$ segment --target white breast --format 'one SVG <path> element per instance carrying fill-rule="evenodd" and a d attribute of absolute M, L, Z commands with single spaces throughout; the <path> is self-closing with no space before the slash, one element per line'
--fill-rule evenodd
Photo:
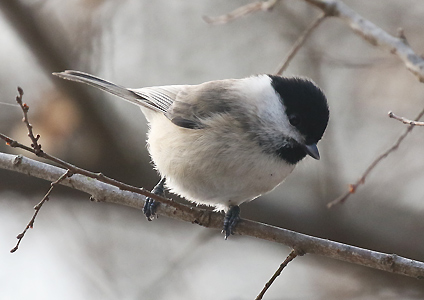
<path fill-rule="evenodd" d="M 184 197 L 189 200 L 199 204 L 214 206 L 218 209 L 225 209 L 232 205 L 238 205 L 244 202 L 252 200 L 257 197 L 272 190 L 286 178 L 294 170 L 294 165 L 289 165 L 274 155 L 266 154 L 255 144 L 251 142 L 246 133 L 231 131 L 224 125 L 215 124 L 219 130 L 197 130 L 187 129 L 176 126 L 160 113 L 149 116 L 151 127 L 148 139 L 149 151 L 157 169 L 161 175 L 166 177 L 167 186 L 173 192 Z M 223 115 L 222 120 L 214 120 L 226 125 L 227 121 Z"/>

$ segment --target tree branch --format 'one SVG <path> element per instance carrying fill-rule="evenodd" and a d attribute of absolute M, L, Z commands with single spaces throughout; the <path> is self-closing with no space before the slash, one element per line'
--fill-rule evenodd
<path fill-rule="evenodd" d="M 292 47 L 289 53 L 283 61 L 278 68 L 276 72 L 277 75 L 282 75 L 282 74 L 287 68 L 289 64 L 294 57 L 302 46 L 303 46 L 306 40 L 311 34 L 322 22 L 327 16 L 325 12 L 324 12 L 314 20 L 298 39 Z"/>
<path fill-rule="evenodd" d="M 407 69 L 413 73 L 422 82 L 424 82 L 424 58 L 416 54 L 409 45 L 402 29 L 399 29 L 398 38 L 389 34 L 381 28 L 364 18 L 341 1 L 335 0 L 303 0 L 306 2 L 322 10 L 325 16 L 331 16 L 336 17 L 344 21 L 353 31 L 371 44 L 379 47 L 399 57 L 405 65 Z M 274 7 L 278 2 L 278 0 L 269 0 L 265 1 L 254 2 L 238 8 L 228 14 L 217 17 L 204 17 L 205 21 L 212 24 L 224 24 L 249 14 L 260 10 L 267 11 Z"/>
<path fill-rule="evenodd" d="M 287 257 L 283 263 L 281 263 L 281 264 L 277 270 L 273 275 L 270 280 L 266 283 L 264 287 L 260 293 L 256 298 L 255 300 L 261 300 L 266 292 L 273 283 L 278 276 L 280 275 L 283 270 L 288 264 L 289 263 L 299 255 L 296 250 L 292 250 Z"/>
<path fill-rule="evenodd" d="M 33 228 L 35 220 L 41 208 L 44 204 L 45 202 L 49 200 L 50 195 L 56 185 L 61 183 L 66 177 L 68 177 L 72 176 L 72 173 L 68 170 L 58 178 L 58 179 L 51 183 L 51 187 L 42 199 L 34 208 L 34 212 L 33 216 L 25 228 L 17 237 L 18 240 L 16 246 L 9 252 L 13 253 L 17 251 L 21 242 L 25 235 L 28 229 Z"/>
<path fill-rule="evenodd" d="M 415 126 L 424 126 L 424 122 L 415 121 L 407 119 L 403 117 L 395 115 L 394 113 L 390 111 L 388 114 L 390 118 L 392 118 L 401 122 L 408 125 Z"/>
<path fill-rule="evenodd" d="M 400 145 L 410 132 L 413 130 L 414 126 L 413 125 L 407 127 L 405 131 L 400 135 L 394 144 L 376 158 L 367 168 L 358 180 L 354 183 L 349 185 L 349 189 L 343 194 L 334 200 L 328 203 L 326 207 L 330 208 L 335 205 L 340 204 L 346 201 L 350 196 L 350 195 L 354 194 L 359 186 L 365 183 L 365 181 L 370 172 L 384 159 L 399 148 Z M 415 120 L 418 121 L 424 114 L 424 108 L 417 116 Z"/>
<path fill-rule="evenodd" d="M 260 1 L 248 4 L 240 7 L 227 14 L 215 17 L 203 16 L 204 22 L 214 25 L 226 24 L 239 18 L 250 14 L 259 11 L 268 11 L 272 9 L 280 0 L 269 0 L 267 1 Z"/>
<path fill-rule="evenodd" d="M 341 19 L 357 34 L 371 44 L 379 47 L 389 52 L 398 56 L 405 65 L 407 69 L 411 72 L 418 78 L 420 82 L 424 82 L 424 59 L 412 50 L 405 37 L 402 30 L 400 30 L 397 37 L 392 36 L 385 31 L 368 20 L 364 18 L 341 1 L 333 0 L 303 0 L 306 2 L 317 7 L 329 16 L 333 16 Z"/>
<path fill-rule="evenodd" d="M 286 245 L 300 253 L 306 253 L 315 254 L 393 273 L 417 278 L 424 279 L 424 263 L 406 258 L 393 254 L 386 254 L 327 240 L 248 220 L 242 219 L 235 229 L 235 234 L 250 236 Z M 135 208 L 142 209 L 145 197 L 137 193 L 123 190 L 115 186 L 88 177 L 80 174 L 74 174 L 73 176 L 62 180 L 60 184 L 82 191 L 90 195 L 99 202 L 115 203 Z M 161 202 L 157 210 L 157 214 L 167 217 L 200 225 L 208 228 L 221 229 L 224 215 L 210 211 L 185 205 L 164 199 L 145 191 L 143 193 Z M 50 181 L 54 181 L 67 171 L 63 169 L 43 163 L 21 156 L 0 153 L 0 168 L 25 174 Z"/>

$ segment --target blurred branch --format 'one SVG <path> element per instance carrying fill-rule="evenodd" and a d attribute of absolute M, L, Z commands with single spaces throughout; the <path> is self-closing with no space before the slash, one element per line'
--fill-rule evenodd
<path fill-rule="evenodd" d="M 322 10 L 325 16 L 329 16 L 336 17 L 346 22 L 353 31 L 371 44 L 379 47 L 397 55 L 403 62 L 408 70 L 412 72 L 422 82 L 424 82 L 424 58 L 416 54 L 409 45 L 402 29 L 399 28 L 398 37 L 393 36 L 360 15 L 342 2 L 337 0 L 303 0 L 306 2 Z M 209 17 L 204 17 L 205 21 L 212 24 L 224 24 L 251 13 L 261 10 L 269 10 L 277 4 L 279 0 L 270 0 L 263 2 L 254 2 L 241 7 L 225 15 L 213 18 Z M 319 25 L 320 21 L 316 20 L 317 24 L 314 28 Z"/>
<path fill-rule="evenodd" d="M 28 48 L 34 55 L 44 69 L 50 74 L 52 70 L 61 70 L 71 65 L 71 62 L 67 60 L 64 54 L 56 50 L 50 38 L 45 33 L 45 32 L 41 27 L 37 19 L 34 15 L 34 11 L 27 6 L 22 4 L 20 0 L 16 0 L 14 1 L 0 1 L 0 7 L 2 11 L 12 27 L 15 29 L 19 37 L 27 44 Z M 50 29 L 54 32 L 60 30 L 58 26 Z M 72 49 L 70 48 L 64 47 L 64 49 Z"/>
<path fill-rule="evenodd" d="M 424 59 L 413 51 L 408 42 L 402 29 L 399 29 L 397 38 L 393 36 L 371 22 L 364 18 L 342 2 L 337 0 L 303 0 L 321 9 L 326 15 L 337 17 L 346 22 L 353 31 L 371 44 L 398 56 L 405 65 L 407 69 L 411 72 L 418 78 L 420 82 L 424 82 Z M 342 203 L 357 190 L 358 186 L 364 184 L 366 178 L 371 171 L 385 158 L 397 149 L 404 139 L 412 130 L 414 126 L 410 126 L 406 130 L 398 139 L 393 146 L 378 156 L 369 166 L 355 184 L 350 184 L 347 192 L 326 205 L 330 207 L 336 204 Z M 415 120 L 418 121 L 424 114 L 424 109 Z"/>
<path fill-rule="evenodd" d="M 278 68 L 276 74 L 278 75 L 282 75 L 282 74 L 287 68 L 289 64 L 294 57 L 302 46 L 303 46 L 306 40 L 311 34 L 322 22 L 327 16 L 325 12 L 324 12 L 315 20 L 309 26 L 298 39 L 292 47 L 292 48 L 289 52 L 289 53 Z"/>
<path fill-rule="evenodd" d="M 424 126 L 424 122 L 415 121 L 407 119 L 406 118 L 395 115 L 394 113 L 390 111 L 388 114 L 390 118 L 392 118 L 401 122 L 408 125 L 415 126 Z"/>
<path fill-rule="evenodd" d="M 424 82 L 424 59 L 415 53 L 409 45 L 402 30 L 399 30 L 397 38 L 393 36 L 363 17 L 342 2 L 337 0 L 304 0 L 304 1 L 317 7 L 329 16 L 333 16 L 339 18 L 348 24 L 353 31 L 371 44 L 377 46 L 398 56 L 405 65 L 407 69 L 413 73 L 421 82 Z"/>
<path fill-rule="evenodd" d="M 213 25 L 224 24 L 228 23 L 242 17 L 258 11 L 268 11 L 272 9 L 280 0 L 270 0 L 266 1 L 260 1 L 248 4 L 238 8 L 227 14 L 215 17 L 203 16 L 205 22 Z"/>
<path fill-rule="evenodd" d="M 414 126 L 408 126 L 404 133 L 400 135 L 396 142 L 388 149 L 377 157 L 368 167 L 362 175 L 354 184 L 350 184 L 348 191 L 339 197 L 332 201 L 327 204 L 327 207 L 330 208 L 335 205 L 340 204 L 344 202 L 348 199 L 350 195 L 354 194 L 359 186 L 365 183 L 365 180 L 371 171 L 385 158 L 393 152 L 397 150 L 400 145 L 409 133 L 413 130 Z M 415 119 L 417 122 L 424 114 L 424 108 L 418 115 Z"/>
<path fill-rule="evenodd" d="M 28 48 L 39 62 L 44 71 L 50 76 L 53 71 L 72 69 L 76 62 L 70 60 L 70 55 L 65 52 L 72 48 L 64 38 L 65 34 L 62 31 L 59 23 L 49 27 L 49 34 L 43 29 L 35 15 L 34 9 L 31 9 L 30 5 L 25 5 L 19 0 L 12 1 L 0 1 L 0 8 L 11 25 L 16 31 L 19 37 L 26 43 Z M 123 147 L 120 147 L 117 137 L 110 132 L 105 124 L 106 120 L 114 119 L 111 115 L 106 118 L 102 117 L 98 108 L 95 104 L 92 97 L 84 87 L 72 86 L 62 80 L 55 80 L 54 84 L 58 86 L 62 91 L 77 103 L 84 120 L 83 128 L 95 132 L 96 139 L 104 146 L 99 160 L 103 162 L 102 167 L 104 171 L 113 170 L 130 170 L 131 166 L 123 167 L 123 161 L 116 158 L 118 157 L 125 157 Z M 61 45 L 59 50 L 57 45 Z"/>
<path fill-rule="evenodd" d="M 286 245 L 301 253 L 315 254 L 393 273 L 417 278 L 424 279 L 424 263 L 406 258 L 393 254 L 386 254 L 311 236 L 249 220 L 241 219 L 234 231 L 237 234 L 250 236 Z M 115 203 L 139 209 L 143 207 L 145 197 L 140 195 L 146 195 L 161 202 L 156 212 L 160 215 L 200 225 L 208 228 L 212 228 L 221 230 L 224 216 L 218 213 L 177 203 L 157 196 L 149 192 L 133 187 L 134 192 L 127 191 L 110 184 L 96 180 L 80 174 L 75 174 L 71 177 L 65 179 L 59 183 L 91 195 L 91 199 L 101 202 Z M 64 169 L 35 161 L 25 157 L 0 153 L 0 168 L 51 181 L 55 180 L 65 173 Z"/>

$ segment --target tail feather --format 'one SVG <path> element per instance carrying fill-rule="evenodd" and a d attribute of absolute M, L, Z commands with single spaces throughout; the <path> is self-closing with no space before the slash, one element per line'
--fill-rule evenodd
<path fill-rule="evenodd" d="M 128 89 L 105 80 L 89 74 L 84 72 L 69 70 L 63 72 L 53 73 L 53 75 L 60 77 L 67 80 L 79 82 L 87 84 L 105 91 L 122 98 L 134 104 L 141 105 L 154 110 L 158 110 L 158 108 L 156 107 L 146 99 L 144 99 L 139 95 Z"/>

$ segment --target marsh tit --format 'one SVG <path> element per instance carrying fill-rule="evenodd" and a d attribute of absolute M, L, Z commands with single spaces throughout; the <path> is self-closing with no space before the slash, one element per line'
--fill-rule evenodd
<path fill-rule="evenodd" d="M 154 194 L 164 195 L 165 184 L 170 191 L 198 204 L 212 206 L 226 213 L 223 230 L 226 238 L 231 234 L 240 217 L 239 204 L 252 200 L 274 189 L 292 172 L 298 162 L 308 155 L 316 159 L 320 158 L 316 144 L 321 139 L 330 117 L 326 98 L 321 89 L 310 80 L 296 77 L 290 78 L 271 75 L 259 75 L 241 79 L 216 80 L 196 85 L 176 85 L 149 87 L 137 89 L 126 88 L 85 73 L 77 71 L 66 71 L 53 74 L 62 78 L 88 84 L 120 97 L 140 107 L 150 126 L 147 143 L 152 160 L 162 179 L 153 190 Z M 147 198 L 144 208 L 144 213 L 149 221 L 154 218 L 157 204 L 154 200 Z"/>

